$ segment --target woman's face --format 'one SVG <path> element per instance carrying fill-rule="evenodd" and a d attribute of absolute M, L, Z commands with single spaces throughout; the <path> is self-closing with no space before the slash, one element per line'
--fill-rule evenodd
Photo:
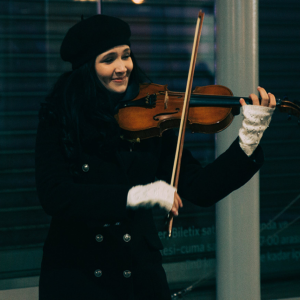
<path fill-rule="evenodd" d="M 96 73 L 98 78 L 105 88 L 111 92 L 118 93 L 122 93 L 126 91 L 128 84 L 130 75 L 133 68 L 133 64 L 132 60 L 130 56 L 130 47 L 127 45 L 121 45 L 113 48 L 97 56 L 95 62 L 95 67 Z"/>

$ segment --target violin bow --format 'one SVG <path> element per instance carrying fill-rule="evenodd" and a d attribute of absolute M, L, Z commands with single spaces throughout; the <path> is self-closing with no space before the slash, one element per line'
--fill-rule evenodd
<path fill-rule="evenodd" d="M 171 181 L 171 185 L 178 189 L 178 184 L 180 169 L 184 141 L 189 105 L 192 90 L 192 86 L 193 80 L 195 67 L 197 55 L 200 39 L 202 28 L 203 20 L 205 14 L 200 10 L 198 15 L 196 27 L 192 52 L 188 76 L 184 101 L 183 106 L 179 130 L 176 150 Z M 172 234 L 173 215 L 169 212 L 168 220 L 168 224 L 169 238 Z"/>

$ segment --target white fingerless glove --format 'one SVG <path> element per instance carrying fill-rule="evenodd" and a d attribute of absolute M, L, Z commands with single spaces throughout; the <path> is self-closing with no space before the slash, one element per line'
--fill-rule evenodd
<path fill-rule="evenodd" d="M 269 107 L 254 105 L 244 105 L 242 107 L 244 119 L 243 118 L 242 126 L 239 131 L 239 142 L 240 146 L 245 153 L 249 156 L 252 154 L 257 147 L 261 139 L 264 132 L 269 125 L 273 113 L 275 109 Z"/>
<path fill-rule="evenodd" d="M 127 200 L 127 206 L 133 208 L 137 208 L 140 206 L 153 206 L 158 203 L 162 208 L 164 208 L 168 211 L 170 211 L 173 205 L 174 199 L 174 193 L 177 189 L 163 181 L 157 181 L 146 185 L 139 185 L 131 188 L 128 193 Z"/>

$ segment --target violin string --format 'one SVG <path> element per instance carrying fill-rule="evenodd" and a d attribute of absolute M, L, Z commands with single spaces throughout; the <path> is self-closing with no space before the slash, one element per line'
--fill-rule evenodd
<path fill-rule="evenodd" d="M 289 208 L 296 202 L 300 199 L 300 194 L 294 199 L 283 209 L 272 219 L 270 220 L 264 228 L 265 229 L 260 230 L 260 232 L 262 232 L 267 229 L 269 225 L 276 220 Z"/>

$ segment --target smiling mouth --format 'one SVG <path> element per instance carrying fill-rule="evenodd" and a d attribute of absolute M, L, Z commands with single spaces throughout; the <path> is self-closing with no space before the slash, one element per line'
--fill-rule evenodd
<path fill-rule="evenodd" d="M 117 82 L 122 82 L 128 77 L 124 76 L 126 77 L 112 79 L 112 81 Z"/>

